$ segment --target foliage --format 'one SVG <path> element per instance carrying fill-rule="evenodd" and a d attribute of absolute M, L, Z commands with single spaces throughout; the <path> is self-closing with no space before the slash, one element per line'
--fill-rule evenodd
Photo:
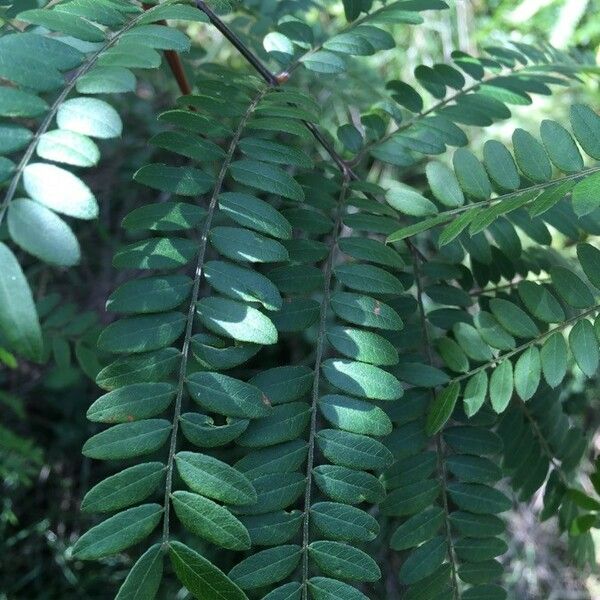
<path fill-rule="evenodd" d="M 40 8 L 5 8 L 8 27 L 0 39 L 0 76 L 0 173 L 5 187 L 0 212 L 0 359 L 9 368 L 42 373 L 49 362 L 57 366 L 46 387 L 87 393 L 82 373 L 103 390 L 87 407 L 91 435 L 83 445 L 84 465 L 93 460 L 93 484 L 81 500 L 81 512 L 100 516 L 72 545 L 69 561 L 82 570 L 82 561 L 105 560 L 119 581 L 117 599 L 174 597 L 179 584 L 197 599 L 348 600 L 371 598 L 505 599 L 500 558 L 508 550 L 503 513 L 543 493 L 542 521 L 556 516 L 559 528 L 585 553 L 592 545 L 591 529 L 598 526 L 598 469 L 587 479 L 591 429 L 572 389 L 594 380 L 600 360 L 600 253 L 594 237 L 600 234 L 600 117 L 591 106 L 573 101 L 568 125 L 545 118 L 537 135 L 515 126 L 511 146 L 491 137 L 479 149 L 474 135 L 558 89 L 577 85 L 599 71 L 589 53 L 518 42 L 485 48 L 481 57 L 457 49 L 446 62 L 418 65 L 409 79 L 381 77 L 366 100 L 356 101 L 342 118 L 327 107 L 314 82 L 346 99 L 378 56 L 394 56 L 397 32 L 422 27 L 448 7 L 441 0 L 343 1 L 343 15 L 330 28 L 313 19 L 310 2 L 248 3 L 164 2 L 152 7 L 128 0 L 65 0 Z M 162 51 L 182 93 L 173 107 L 168 100 L 126 163 L 134 179 L 119 184 L 134 200 L 123 203 L 121 229 L 113 241 L 106 225 L 96 239 L 66 219 L 94 221 L 101 209 L 84 170 L 98 168 L 101 154 L 131 149 L 122 95 L 159 80 Z M 95 309 L 62 299 L 81 260 L 94 244 L 112 251 L 115 289 L 106 292 L 110 323 L 101 325 Z M 43 457 L 32 441 L 3 427 L 2 472 L 25 486 Z M 206 60 L 194 54 L 190 37 L 196 31 L 218 32 L 246 60 Z M 67 277 L 68 285 L 46 292 L 47 277 Z M 20 398 L 1 397 L 22 418 Z M 132 561 L 125 577 L 117 560 Z M 179 56 L 193 51 L 184 68 Z"/>

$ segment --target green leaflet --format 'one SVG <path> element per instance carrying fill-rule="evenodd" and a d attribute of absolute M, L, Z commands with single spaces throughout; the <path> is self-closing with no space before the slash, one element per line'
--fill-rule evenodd
<path fill-rule="evenodd" d="M 516 161 L 523 174 L 535 182 L 543 182 L 549 180 L 552 174 L 552 167 L 549 159 L 542 145 L 530 134 L 522 129 L 518 128 L 514 132 L 512 138 Z"/>
<path fill-rule="evenodd" d="M 368 238 L 350 237 L 346 237 L 339 240 L 338 245 L 341 250 L 348 255 L 358 259 L 376 263 L 393 268 L 401 268 L 404 263 L 399 254 L 391 248 L 378 241 Z"/>
<path fill-rule="evenodd" d="M 381 268 L 369 265 L 355 264 L 347 264 L 335 268 L 335 275 L 338 280 L 351 290 L 376 294 L 392 294 L 397 295 L 402 293 L 404 289 L 400 281 L 395 277 Z"/>
<path fill-rule="evenodd" d="M 463 538 L 457 541 L 455 547 L 457 555 L 461 560 L 474 562 L 492 559 L 505 553 L 508 548 L 507 544 L 501 539 L 493 537 L 475 539 Z"/>
<path fill-rule="evenodd" d="M 318 486 L 323 493 L 333 500 L 347 504 L 358 504 L 365 501 L 373 504 L 381 501 L 385 495 L 385 491 L 380 481 L 372 475 L 368 473 L 334 465 L 320 465 L 313 470 L 313 475 Z"/>
<path fill-rule="evenodd" d="M 490 307 L 493 314 L 503 328 L 511 334 L 523 338 L 531 338 L 539 335 L 539 330 L 533 321 L 524 311 L 514 304 L 506 300 L 495 298 L 490 301 Z"/>
<path fill-rule="evenodd" d="M 426 174 L 428 182 L 434 196 L 444 205 L 453 208 L 464 204 L 464 196 L 453 171 L 441 162 L 432 161 L 427 164 L 426 169 Z"/>
<path fill-rule="evenodd" d="M 178 578 L 185 587 L 200 600 L 247 600 L 247 597 L 238 586 L 234 583 L 221 571 L 201 555 L 180 542 L 172 541 L 169 545 L 169 554 L 173 568 Z"/>
<path fill-rule="evenodd" d="M 0 124 L 0 151 L 3 155 L 12 153 L 22 149 L 28 144 L 32 136 L 31 132 L 26 128 L 10 124 Z"/>
<path fill-rule="evenodd" d="M 142 600 L 142 598 L 154 598 L 159 588 L 163 574 L 163 551 L 160 544 L 155 544 L 148 549 L 138 560 L 132 568 L 117 595 L 115 600 Z"/>
<path fill-rule="evenodd" d="M 272 546 L 284 544 L 288 542 L 297 535 L 303 519 L 300 511 L 295 510 L 290 512 L 280 511 L 258 515 L 241 516 L 240 519 L 247 529 L 253 546 Z"/>
<path fill-rule="evenodd" d="M 207 328 L 215 333 L 241 341 L 263 344 L 275 344 L 277 340 L 277 331 L 272 322 L 264 315 L 256 309 L 238 302 L 214 297 L 207 297 L 197 302 L 197 310 L 200 318 Z"/>
<path fill-rule="evenodd" d="M 0 263 L 4 266 L 0 272 L 0 330 L 14 349 L 26 358 L 33 360 L 40 360 L 42 353 L 42 334 L 30 288 L 23 272 L 11 250 L 4 244 L 0 242 Z"/>
<path fill-rule="evenodd" d="M 123 269 L 133 268 L 138 269 L 174 269 L 185 265 L 191 261 L 196 252 L 196 244 L 190 240 L 176 237 L 170 238 L 153 238 L 133 243 L 123 247 L 115 253 L 113 264 L 116 268 Z"/>
<path fill-rule="evenodd" d="M 492 180 L 502 188 L 509 190 L 515 190 L 519 188 L 520 182 L 520 178 L 513 157 L 505 146 L 499 142 L 494 140 L 489 140 L 484 144 L 483 151 L 483 161 L 486 169 Z"/>
<path fill-rule="evenodd" d="M 495 515 L 487 514 L 477 514 L 469 512 L 459 511 L 455 511 L 450 514 L 450 523 L 463 535 L 473 537 L 487 537 L 499 535 L 504 531 L 504 524 L 501 518 Z"/>
<path fill-rule="evenodd" d="M 248 477 L 253 478 L 257 478 L 262 475 L 276 473 L 291 473 L 299 469 L 306 458 L 308 447 L 307 443 L 301 439 L 296 439 L 291 441 L 262 448 L 257 449 L 247 453 L 244 457 L 235 463 L 235 467 L 242 472 Z"/>
<path fill-rule="evenodd" d="M 485 485 L 480 484 L 462 483 L 451 483 L 448 487 L 450 496 L 460 509 L 472 512 L 476 514 L 494 514 L 504 512 L 510 509 L 511 503 L 509 499 L 499 491 Z"/>
<path fill-rule="evenodd" d="M 192 281 L 189 277 L 182 275 L 167 275 L 155 277 L 149 277 L 126 282 L 117 288 L 107 300 L 107 310 L 119 313 L 148 313 L 168 311 L 176 308 L 184 302 L 188 297 L 192 287 Z"/>
<path fill-rule="evenodd" d="M 235 367 L 245 362 L 255 355 L 261 348 L 259 344 L 241 343 L 236 343 L 230 344 L 226 341 L 210 334 L 194 334 L 191 339 L 191 346 L 192 352 L 197 361 L 205 368 L 211 370 L 227 370 Z"/>
<path fill-rule="evenodd" d="M 86 167 L 90 167 L 96 164 L 101 156 L 98 148 L 94 142 L 85 136 L 78 133 L 61 130 L 53 130 L 42 135 L 36 149 L 38 156 L 45 159 L 77 166 Z M 49 184 L 58 180 L 49 176 L 45 181 Z"/>
<path fill-rule="evenodd" d="M 480 409 L 485 401 L 488 389 L 488 377 L 485 371 L 481 371 L 470 377 L 464 389 L 463 398 L 464 410 L 468 417 L 475 415 Z"/>
<path fill-rule="evenodd" d="M 506 359 L 499 364 L 491 374 L 489 388 L 490 402 L 495 412 L 500 413 L 504 411 L 508 405 L 512 396 L 513 390 L 513 367 L 510 360 Z M 523 390 L 529 386 L 525 380 L 527 373 L 523 373 L 521 368 L 521 374 L 520 375 L 523 379 Z M 521 367 L 526 367 L 525 362 Z"/>
<path fill-rule="evenodd" d="M 227 464 L 211 456 L 185 451 L 181 451 L 175 455 L 177 469 L 181 477 L 191 490 L 208 497 L 229 504 L 248 504 L 256 501 L 256 493 L 250 481 L 241 473 Z"/>
<path fill-rule="evenodd" d="M 115 554 L 137 543 L 145 538 L 153 531 L 160 521 L 163 509 L 158 504 L 146 504 L 118 513 L 92 528 L 77 541 L 73 548 L 74 557 L 84 560 L 91 560 Z"/>
<path fill-rule="evenodd" d="M 594 173 L 575 184 L 572 190 L 572 198 L 573 208 L 577 216 L 581 217 L 591 213 L 600 206 L 596 192 L 600 179 L 600 173 Z"/>
<path fill-rule="evenodd" d="M 48 263 L 60 266 L 73 266 L 79 262 L 81 253 L 78 242 L 69 226 L 51 210 L 36 202 L 25 198 L 12 201 L 9 206 L 7 220 L 9 233 L 13 241 L 27 252 Z M 44 231 L 44 236 L 35 235 L 39 231 Z"/>
<path fill-rule="evenodd" d="M 177 340 L 184 330 L 186 319 L 184 313 L 170 312 L 157 315 L 148 315 L 125 318 L 110 324 L 99 337 L 98 344 L 101 349 L 117 353 L 137 353 L 160 349 L 170 345 Z"/>
<path fill-rule="evenodd" d="M 121 357 L 108 365 L 99 372 L 96 379 L 99 386 L 107 391 L 126 385 L 145 382 L 162 381 L 179 365 L 180 353 L 176 348 L 165 348 L 160 350 L 141 354 Z"/>
<path fill-rule="evenodd" d="M 425 480 L 410 484 L 404 487 L 396 489 L 387 495 L 385 500 L 379 505 L 384 515 L 400 517 L 412 515 L 422 511 L 427 507 L 432 504 L 440 493 L 439 482 L 431 479 L 425 479 Z"/>
<path fill-rule="evenodd" d="M 279 164 L 292 165 L 309 169 L 312 165 L 312 161 L 309 156 L 302 151 L 271 140 L 267 140 L 257 137 L 246 137 L 240 141 L 239 148 L 247 155 L 257 160 Z"/>
<path fill-rule="evenodd" d="M 315 72 L 323 74 L 337 74 L 345 71 L 345 64 L 342 58 L 332 52 L 321 50 L 311 54 L 309 53 L 302 57 L 302 64 L 308 69 Z"/>
<path fill-rule="evenodd" d="M 565 314 L 560 304 L 545 286 L 528 281 L 523 281 L 518 283 L 518 289 L 520 297 L 526 307 L 532 315 L 539 319 L 549 323 L 557 323 L 565 320 Z"/>
<path fill-rule="evenodd" d="M 199 447 L 203 447 L 210 448 L 225 445 L 237 438 L 248 427 L 249 421 L 245 419 L 227 418 L 227 422 L 222 425 L 215 425 L 212 418 L 198 413 L 184 413 L 181 417 L 181 426 L 183 434 L 191 443 Z"/>
<path fill-rule="evenodd" d="M 575 143 L 569 132 L 559 124 L 550 120 L 543 120 L 540 127 L 540 133 L 545 150 L 553 164 L 564 172 L 569 173 L 580 171 L 583 167 L 583 160 Z"/>
<path fill-rule="evenodd" d="M 285 509 L 292 505 L 304 493 L 306 481 L 305 477 L 299 473 L 293 472 L 289 473 L 269 473 L 256 475 L 251 481 L 257 493 L 258 499 L 256 503 L 236 507 L 236 513 L 250 515 L 258 515 L 277 511 Z"/>
<path fill-rule="evenodd" d="M 212 501 L 197 494 L 185 491 L 176 491 L 171 494 L 171 499 L 176 515 L 185 528 L 196 535 L 220 547 L 233 550 L 242 550 L 250 548 L 250 537 L 243 524 L 225 508 Z"/>
<path fill-rule="evenodd" d="M 483 340 L 493 348 L 501 350 L 509 350 L 515 347 L 516 343 L 514 338 L 504 329 L 492 314 L 481 310 L 474 318 L 474 322 Z"/>
<path fill-rule="evenodd" d="M 273 405 L 283 404 L 300 399 L 312 389 L 313 379 L 313 374 L 312 370 L 305 366 L 301 365 L 295 366 L 285 366 L 264 370 L 251 379 L 250 383 L 260 389 L 267 398 L 269 403 Z"/>
<path fill-rule="evenodd" d="M 411 456 L 408 456 L 397 461 L 388 469 L 384 473 L 384 477 L 387 489 L 391 489 L 419 481 L 428 477 L 434 470 L 436 463 L 436 454 L 432 452 L 425 452 Z"/>
<path fill-rule="evenodd" d="M 159 462 L 152 462 L 135 465 L 105 479 L 89 490 L 82 501 L 81 510 L 88 512 L 108 512 L 121 509 L 146 499 L 160 484 L 164 477 L 166 466 Z"/>
<path fill-rule="evenodd" d="M 571 351 L 576 362 L 579 367 L 588 378 L 594 376 L 597 370 L 600 359 L 600 352 L 598 346 L 599 342 L 591 322 L 586 319 L 580 319 L 573 327 L 569 334 L 568 338 Z"/>
<path fill-rule="evenodd" d="M 220 261 L 208 261 L 205 266 L 205 278 L 215 290 L 229 297 L 246 302 L 258 302 L 263 305 L 266 310 L 274 311 L 279 309 L 282 304 L 282 299 L 275 285 L 266 277 L 254 271 L 233 264 Z"/>
<path fill-rule="evenodd" d="M 134 74 L 124 67 L 96 66 L 86 74 L 81 76 L 77 81 L 76 86 L 77 91 L 82 94 L 119 93 L 131 92 L 135 90 L 136 80 Z"/>
<path fill-rule="evenodd" d="M 541 366 L 544 378 L 549 385 L 554 388 L 560 384 L 566 374 L 568 354 L 567 346 L 562 333 L 556 332 L 547 338 L 543 344 L 540 352 Z"/>
<path fill-rule="evenodd" d="M 358 469 L 379 471 L 393 463 L 394 458 L 390 451 L 380 442 L 367 436 L 331 429 L 321 429 L 317 435 L 317 442 L 324 456 L 331 463 Z"/>
<path fill-rule="evenodd" d="M 252 160 L 241 160 L 235 162 L 230 165 L 231 174 L 236 181 L 245 185 L 259 190 L 277 194 L 292 200 L 304 201 L 304 193 L 300 185 L 291 177 L 282 170 L 272 165 Z"/>
<path fill-rule="evenodd" d="M 229 417 L 256 418 L 270 415 L 270 405 L 258 388 L 228 376 L 219 373 L 203 372 L 190 374 L 187 381 L 188 389 L 191 397 L 203 407 L 210 410 Z"/>
<path fill-rule="evenodd" d="M 216 227 L 211 230 L 210 235 L 211 244 L 225 257 L 241 262 L 256 262 L 260 263 L 277 262 L 284 262 L 288 260 L 289 256 L 285 246 L 278 242 L 246 229 L 229 227 Z"/>
<path fill-rule="evenodd" d="M 312 596 L 317 600 L 366 600 L 367 597 L 355 588 L 343 582 L 334 579 L 322 577 L 314 577 L 309 579 L 308 586 Z"/>
<path fill-rule="evenodd" d="M 434 203 L 412 189 L 408 186 L 404 186 L 397 184 L 387 191 L 386 196 L 387 202 L 395 209 L 401 213 L 416 217 L 423 217 L 437 214 L 437 209 Z"/>
<path fill-rule="evenodd" d="M 104 101 L 93 98 L 82 97 L 68 100 L 61 104 L 57 113 L 57 125 L 62 130 L 66 130 L 93 137 L 104 139 L 119 137 L 122 132 L 122 123 L 117 111 Z"/>
<path fill-rule="evenodd" d="M 296 545 L 285 545 L 261 551 L 249 557 L 236 565 L 229 573 L 230 578 L 243 589 L 253 589 L 279 582 L 289 575 L 297 566 L 301 557 L 301 547 Z"/>
<path fill-rule="evenodd" d="M 381 572 L 375 561 L 368 555 L 362 551 L 349 545 L 340 542 L 323 540 L 312 542 L 308 548 L 309 556 L 318 566 L 321 571 L 326 575 L 334 576 L 339 579 L 371 582 L 376 581 L 381 577 Z"/>
<path fill-rule="evenodd" d="M 502 471 L 495 463 L 488 459 L 483 457 L 464 455 L 456 455 L 447 457 L 446 462 L 448 470 L 453 474 L 461 481 L 467 483 L 486 483 L 498 481 L 502 476 Z"/>
<path fill-rule="evenodd" d="M 432 574 L 442 563 L 447 553 L 447 542 L 445 538 L 441 536 L 437 536 L 432 539 L 427 541 L 416 549 L 411 552 L 403 563 L 400 570 L 399 577 L 400 581 L 405 584 L 413 584 Z"/>
<path fill-rule="evenodd" d="M 352 359 L 377 365 L 389 366 L 398 363 L 398 353 L 391 343 L 384 338 L 374 333 L 357 329 L 337 326 L 330 326 L 327 330 L 327 336 L 333 346 L 342 354 Z"/>
<path fill-rule="evenodd" d="M 577 245 L 577 255 L 584 273 L 592 284 L 598 289 L 600 289 L 600 250 L 587 243 Z"/>
<path fill-rule="evenodd" d="M 301 584 L 297 582 L 290 582 L 292 583 L 285 584 L 275 589 L 264 597 L 264 600 L 300 600 L 301 596 Z"/>
<path fill-rule="evenodd" d="M 47 103 L 44 100 L 33 95 L 10 87 L 2 86 L 0 89 L 0 116 L 11 117 L 36 117 L 43 113 L 49 108 Z"/>
<path fill-rule="evenodd" d="M 502 451 L 503 446 L 501 438 L 493 432 L 481 427 L 473 426 L 455 426 L 444 429 L 444 440 L 458 453 L 481 455 L 492 455 L 497 454 Z"/>
<path fill-rule="evenodd" d="M 397 551 L 408 549 L 416 546 L 423 542 L 431 539 L 441 527 L 443 523 L 443 512 L 441 508 L 437 507 L 431 507 L 410 517 L 401 524 L 395 531 L 390 541 L 390 547 Z"/>
<path fill-rule="evenodd" d="M 399 381 L 392 375 L 373 365 L 342 359 L 328 359 L 322 363 L 323 374 L 330 383 L 345 392 L 369 399 L 388 400 L 396 400 L 403 396 L 403 389 Z"/>
<path fill-rule="evenodd" d="M 273 407 L 269 415 L 251 423 L 246 430 L 238 439 L 238 445 L 249 447 L 258 447 L 274 445 L 295 439 L 302 435 L 310 419 L 310 408 L 308 404 L 303 402 L 293 402 Z"/>
<path fill-rule="evenodd" d="M 56 10 L 49 11 L 40 9 L 27 10 L 18 14 L 19 20 L 36 25 L 42 26 L 54 31 L 58 31 L 82 40 L 92 42 L 102 42 L 104 39 L 104 34 L 102 30 L 91 23 L 85 20 L 64 12 Z"/>
<path fill-rule="evenodd" d="M 120 388 L 102 396 L 95 401 L 87 411 L 86 416 L 89 420 L 97 422 L 114 423 L 128 422 L 148 418 L 162 413 L 171 403 L 175 396 L 175 388 L 172 384 L 164 383 L 140 383 Z"/>
<path fill-rule="evenodd" d="M 139 25 L 124 35 L 122 39 L 125 42 L 134 41 L 143 45 L 158 49 L 167 50 L 174 50 L 180 52 L 187 52 L 190 48 L 190 40 L 184 33 L 174 28 L 170 28 L 165 25 L 149 24 L 151 25 Z"/>
<path fill-rule="evenodd" d="M 485 583 L 491 580 L 497 579 L 502 574 L 502 565 L 495 560 L 487 560 L 474 563 L 464 563 L 458 570 L 459 578 L 467 583 L 476 584 Z"/>
<path fill-rule="evenodd" d="M 597 160 L 600 160 L 600 143 L 597 136 L 600 132 L 600 118 L 590 107 L 580 104 L 574 104 L 570 110 L 570 118 L 573 131 L 577 140 L 586 154 Z"/>
<path fill-rule="evenodd" d="M 332 394 L 323 396 L 318 401 L 319 408 L 323 416 L 331 423 L 340 429 L 366 435 L 383 436 L 392 432 L 392 424 L 389 418 L 382 409 L 368 402 L 341 395 Z"/>
<path fill-rule="evenodd" d="M 594 298 L 591 292 L 585 283 L 574 273 L 565 267 L 558 266 L 554 266 L 550 271 L 553 286 L 564 301 L 571 306 L 575 308 L 586 308 L 594 304 Z"/>
<path fill-rule="evenodd" d="M 519 396 L 525 401 L 530 399 L 537 389 L 540 381 L 541 373 L 541 366 L 540 353 L 537 347 L 531 345 L 519 358 L 515 366 L 514 373 L 515 389 Z"/>
<path fill-rule="evenodd" d="M 130 230 L 175 231 L 189 229 L 198 225 L 206 214 L 204 209 L 191 203 L 177 202 L 161 202 L 137 208 L 130 212 L 122 221 L 122 225 L 125 229 Z"/>
<path fill-rule="evenodd" d="M 488 178 L 483 166 L 470 151 L 460 148 L 455 153 L 453 157 L 453 164 L 456 176 L 462 189 L 467 195 L 472 197 L 477 200 L 487 200 L 491 193 L 491 186 Z"/>
<path fill-rule="evenodd" d="M 151 164 L 143 167 L 135 173 L 134 178 L 138 182 L 155 189 L 184 196 L 197 196 L 210 190 L 214 181 L 211 176 L 201 170 L 190 167 L 174 167 L 161 164 Z"/>
<path fill-rule="evenodd" d="M 331 298 L 331 308 L 339 317 L 346 320 L 351 323 L 368 327 L 391 330 L 400 330 L 403 326 L 402 320 L 395 310 L 386 304 L 380 301 L 370 297 L 357 294 L 342 292 L 335 292 Z"/>
<path fill-rule="evenodd" d="M 312 505 L 311 510 L 311 520 L 321 533 L 329 539 L 351 542 L 362 542 L 374 540 L 379 532 L 379 525 L 373 517 L 363 510 L 344 504 L 332 502 L 319 502 Z"/>
<path fill-rule="evenodd" d="M 440 430 L 449 419 L 455 407 L 460 389 L 460 385 L 456 382 L 451 384 L 435 396 L 428 414 L 426 429 L 429 436 L 433 435 L 440 431 Z"/>
<path fill-rule="evenodd" d="M 100 460 L 110 460 L 130 458 L 140 456 L 151 453 L 163 446 L 170 435 L 171 423 L 163 419 L 147 419 L 135 422 L 119 424 L 93 436 L 83 445 L 82 453 L 86 456 Z"/>

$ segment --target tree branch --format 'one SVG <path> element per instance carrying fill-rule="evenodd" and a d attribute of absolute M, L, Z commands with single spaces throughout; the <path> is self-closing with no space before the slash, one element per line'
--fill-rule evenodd
<path fill-rule="evenodd" d="M 186 95 L 191 94 L 192 88 L 188 80 L 178 53 L 173 50 L 164 50 L 164 55 L 167 62 L 173 75 L 176 80 L 182 95 Z M 142 7 L 147 11 L 154 6 L 143 2 Z M 167 27 L 166 20 L 160 20 L 156 22 Z"/>

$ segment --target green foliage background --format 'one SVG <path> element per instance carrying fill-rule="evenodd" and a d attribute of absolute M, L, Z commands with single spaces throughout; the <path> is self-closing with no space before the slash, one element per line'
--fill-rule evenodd
<path fill-rule="evenodd" d="M 101 393 L 93 380 L 98 371 L 112 360 L 110 334 L 97 351 L 96 343 L 102 328 L 116 318 L 104 308 L 107 297 L 130 277 L 113 266 L 113 254 L 135 238 L 120 223 L 131 212 L 171 193 L 137 171 L 145 164 L 174 162 L 166 146 L 154 148 L 147 141 L 166 129 L 156 116 L 173 108 L 180 93 L 164 60 L 159 68 L 134 70 L 137 78 L 132 92 L 103 96 L 120 116 L 112 124 L 123 124 L 122 135 L 101 135 L 95 138 L 102 159 L 76 171 L 97 199 L 98 218 L 68 221 L 80 243 L 81 260 L 67 258 L 60 266 L 48 264 L 26 252 L 28 240 L 14 251 L 31 286 L 43 329 L 44 349 L 39 356 L 22 357 L 4 333 L 0 341 L 0 473 L 2 477 L 0 516 L 0 599 L 113 598 L 140 552 L 125 552 L 92 563 L 73 556 L 73 546 L 91 524 L 90 515 L 79 511 L 84 494 L 116 469 L 80 454 L 86 440 L 104 428 L 86 419 L 87 410 Z M 319 124 L 339 154 L 353 162 L 354 132 L 338 129 L 368 114 L 384 116 L 383 131 L 399 107 L 387 82 L 401 80 L 415 85 L 414 69 L 419 65 L 451 61 L 451 51 L 458 49 L 479 56 L 487 46 L 507 47 L 510 41 L 541 44 L 548 40 L 560 50 L 574 49 L 582 64 L 595 61 L 600 47 L 599 7 L 596 0 L 556 0 L 552 2 L 450 2 L 450 10 L 425 12 L 423 25 L 387 24 L 397 47 L 371 56 L 351 57 L 340 74 L 300 68 L 293 72 L 293 85 L 315 101 L 320 111 Z M 567 537 L 553 519 L 540 523 L 541 495 L 521 494 L 526 500 L 508 513 L 507 551 L 503 557 L 503 583 L 511 599 L 565 597 L 600 598 L 592 536 Z M 342 2 L 328 2 L 256 0 L 218 7 L 229 25 L 274 73 L 285 67 L 286 58 L 265 51 L 262 40 L 291 12 L 310 25 L 318 39 L 330 38 L 347 25 Z M 565 86 L 554 87 L 551 95 L 533 95 L 532 105 L 511 106 L 512 117 L 487 126 L 462 124 L 472 152 L 481 159 L 486 140 L 498 140 L 510 146 L 512 132 L 519 127 L 536 134 L 543 119 L 552 119 L 568 127 L 571 105 L 585 103 L 598 112 L 600 101 L 598 71 L 591 69 Z M 217 30 L 204 22 L 176 21 L 172 24 L 191 39 L 190 51 L 179 53 L 189 81 L 200 86 L 222 68 L 231 81 L 228 100 L 235 103 L 237 91 L 254 92 L 262 86 L 243 58 Z M 552 397 L 564 417 L 589 440 L 572 484 L 591 492 L 589 476 L 597 450 L 598 403 L 596 371 L 584 374 L 571 360 L 564 385 Z M 430 156 L 401 166 L 366 156 L 355 167 L 361 179 L 387 188 L 393 178 L 417 189 L 418 199 L 399 190 L 396 200 L 388 195 L 388 202 L 407 216 L 395 229 L 430 215 L 420 193 L 431 199 L 424 167 Z M 238 372 L 244 381 L 273 366 L 314 361 L 314 328 L 296 337 L 286 337 L 276 349 L 262 349 L 259 363 L 250 359 Z M 578 231 L 575 239 L 559 227 L 553 228 L 552 259 L 571 266 L 576 256 L 575 241 L 593 241 L 599 233 L 590 215 L 590 231 Z M 0 2 L 2 22 L 1 40 L 28 25 L 15 17 L 23 10 L 43 8 L 46 2 L 25 0 L 16 3 Z M 398 574 L 404 555 L 367 544 L 367 550 L 384 563 L 386 572 Z M 426 273 L 439 287 L 439 304 L 447 304 L 445 280 L 456 278 L 456 270 Z M 322 167 L 328 157 L 312 143 L 300 140 L 289 147 L 306 153 Z M 165 578 L 160 598 L 190 597 L 173 576 Z M 226 571 L 240 558 L 220 557 L 214 547 L 206 551 Z M 379 587 L 376 598 L 401 598 L 397 587 Z M 437 252 L 427 229 L 419 246 L 427 255 Z M 302 181 L 316 196 L 323 181 Z M 405 334 L 420 340 L 417 318 Z M 12 237 L 4 222 L 0 228 L 0 240 L 6 242 Z M 323 230 L 308 228 L 308 237 L 325 239 Z M 528 238 L 522 245 L 535 259 L 535 244 Z M 546 405 L 531 403 L 542 423 Z M 31 129 L 36 115 L 17 117 Z M 449 152 L 436 158 L 445 165 L 453 166 Z M 234 180 L 248 185 L 247 175 L 231 173 Z M 443 373 L 437 369 L 420 374 L 427 379 Z M 3 197 L 10 183 L 9 172 L 0 191 Z M 333 181 L 335 169 L 325 165 L 323 170 Z M 481 289 L 492 285 L 473 285 L 476 294 L 486 296 Z M 451 364 L 437 362 L 446 373 L 453 371 Z M 332 198 L 344 187 L 336 179 Z M 402 251 L 403 261 L 411 265 L 411 253 Z M 425 92 L 428 107 L 438 100 Z M 296 108 L 310 110 L 310 104 L 299 101 Z M 52 102 L 54 91 L 39 91 Z M 511 429 L 498 432 L 508 442 Z M 388 539 L 396 526 L 386 523 Z M 414 385 L 422 385 L 417 372 Z M 443 357 L 439 344 L 433 350 Z M 510 484 L 500 488 L 510 494 Z M 286 178 L 280 185 L 294 185 Z"/>

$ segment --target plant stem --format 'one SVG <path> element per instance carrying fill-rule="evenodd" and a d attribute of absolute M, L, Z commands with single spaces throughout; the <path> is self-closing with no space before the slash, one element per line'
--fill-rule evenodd
<path fill-rule="evenodd" d="M 192 292 L 187 316 L 177 388 L 168 457 L 164 499 L 164 513 L 162 541 L 163 545 L 169 542 L 170 526 L 170 499 L 172 488 L 175 452 L 177 444 L 177 437 L 183 397 L 189 352 L 195 313 L 204 266 L 208 237 L 223 182 L 242 133 L 249 118 L 262 98 L 267 93 L 268 89 L 264 89 L 257 95 L 240 121 L 237 127 L 228 149 L 214 186 L 207 210 L 207 214 L 201 236 Z"/>
<path fill-rule="evenodd" d="M 244 43 L 220 18 L 203 0 L 196 0 L 196 7 L 204 13 L 210 21 L 222 34 L 244 57 L 251 65 L 265 80 L 270 86 L 278 86 L 277 76 L 267 69 L 258 58 Z"/>
<path fill-rule="evenodd" d="M 453 543 L 450 521 L 450 512 L 449 508 L 447 486 L 446 487 L 447 475 L 444 460 L 445 450 L 441 432 L 438 432 L 435 436 L 435 440 L 437 459 L 437 471 L 442 493 L 442 502 L 444 513 L 445 532 L 451 569 L 452 581 L 452 596 L 454 600 L 458 600 L 459 588 L 457 570 L 457 561 Z M 423 294 L 423 290 L 421 278 L 420 259 L 419 255 L 414 248 L 412 251 L 414 274 L 417 291 L 417 299 L 419 310 L 419 317 L 422 331 L 423 343 L 425 346 L 429 365 L 433 367 L 433 357 L 431 349 L 431 341 L 428 329 L 426 316 L 422 298 Z M 430 392 L 432 398 L 432 402 L 435 402 L 437 396 L 433 388 Z"/>
<path fill-rule="evenodd" d="M 327 259 L 325 265 L 323 293 L 320 309 L 319 326 L 317 336 L 316 350 L 311 401 L 311 414 L 308 445 L 308 452 L 306 472 L 306 487 L 304 501 L 304 508 L 302 534 L 302 551 L 303 555 L 302 570 L 302 600 L 307 600 L 308 596 L 309 561 L 308 557 L 310 510 L 312 490 L 312 473 L 314 465 L 314 455 L 317 424 L 317 410 L 322 362 L 325 348 L 327 314 L 331 292 L 331 285 L 335 252 L 341 232 L 343 208 L 348 188 L 348 178 L 346 177 L 343 182 L 338 201 L 336 219 Z"/>
<path fill-rule="evenodd" d="M 447 382 L 445 385 L 451 385 L 452 383 L 459 382 L 479 372 L 487 369 L 521 352 L 534 345 L 539 344 L 554 333 L 561 331 L 581 319 L 586 317 L 595 312 L 600 310 L 600 304 L 597 305 L 579 314 L 566 320 L 559 325 L 522 344 L 514 349 L 502 355 L 500 355 L 484 364 Z"/>
<path fill-rule="evenodd" d="M 182 94 L 183 95 L 191 94 L 192 90 L 186 75 L 178 52 L 171 50 L 164 50 L 163 54 L 175 79 Z M 153 8 L 153 5 L 146 3 L 142 3 L 142 6 L 146 11 Z M 159 24 L 164 26 L 168 26 L 167 22 L 164 19 L 157 21 Z"/>
<path fill-rule="evenodd" d="M 460 214 L 472 210 L 477 210 L 481 208 L 490 207 L 512 198 L 534 191 L 541 191 L 550 187 L 557 186 L 567 181 L 581 179 L 600 171 L 600 166 L 595 166 L 572 174 L 549 181 L 524 188 L 499 196 L 494 197 L 487 200 L 465 205 L 449 210 L 440 212 L 439 214 L 426 220 L 431 220 L 432 222 L 426 229 L 422 229 L 402 239 L 407 243 L 416 235 L 437 227 L 445 225 L 453 221 L 452 216 Z M 518 207 L 520 208 L 527 207 L 537 200 L 537 195 Z M 443 220 L 446 216 L 448 220 Z M 393 232 L 390 237 L 394 236 Z"/>

